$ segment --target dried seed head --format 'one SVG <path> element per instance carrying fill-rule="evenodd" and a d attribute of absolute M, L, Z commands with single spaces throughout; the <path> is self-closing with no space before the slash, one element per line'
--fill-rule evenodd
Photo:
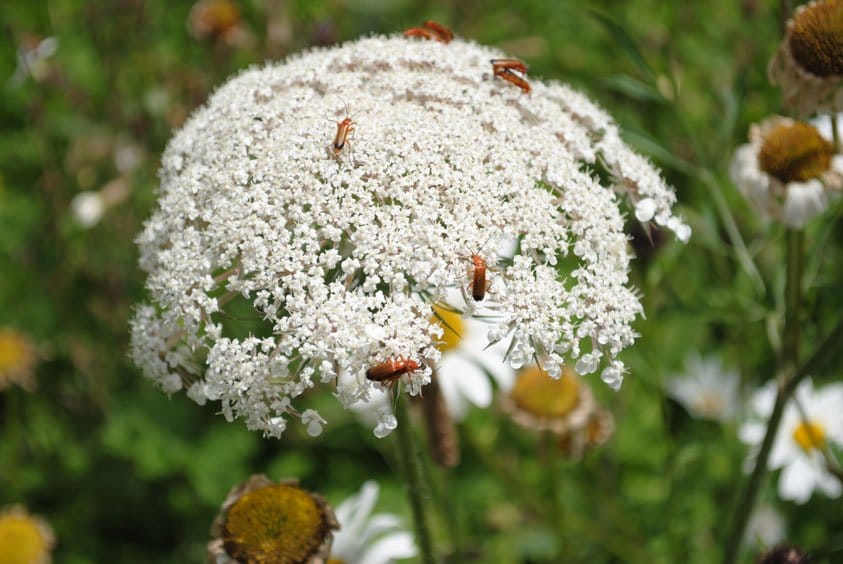
<path fill-rule="evenodd" d="M 843 74 L 843 0 L 827 0 L 821 2 L 811 3 L 794 15 L 789 40 L 791 52 L 794 58 L 805 70 L 819 77 L 826 77 Z"/>
<path fill-rule="evenodd" d="M 238 562 L 286 562 L 292 564 L 320 564 L 325 562 L 330 551 L 333 530 L 339 528 L 333 512 L 322 497 L 299 488 L 295 480 L 287 480 L 276 484 L 260 474 L 233 488 L 211 530 L 216 537 L 209 545 L 209 555 L 216 556 L 226 555 Z"/>
<path fill-rule="evenodd" d="M 795 109 L 802 118 L 817 112 L 836 111 L 843 103 L 843 0 L 812 1 L 796 9 L 792 18 L 787 23 L 786 33 L 768 67 L 769 80 L 782 88 L 784 105 Z"/>
<path fill-rule="evenodd" d="M 812 125 L 802 122 L 781 124 L 765 134 L 758 159 L 761 169 L 785 183 L 792 182 L 801 182 L 820 177 L 829 170 L 834 150 L 832 143 L 822 137 Z"/>

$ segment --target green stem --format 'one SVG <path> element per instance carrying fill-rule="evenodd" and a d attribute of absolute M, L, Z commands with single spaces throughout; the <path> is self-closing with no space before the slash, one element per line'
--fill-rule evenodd
<path fill-rule="evenodd" d="M 407 490 L 413 515 L 417 543 L 418 543 L 422 561 L 426 564 L 436 564 L 430 531 L 427 524 L 424 499 L 426 492 L 420 476 L 419 463 L 413 439 L 406 399 L 404 394 L 400 394 L 395 403 L 395 413 L 398 425 L 397 432 L 399 454 L 403 468 L 407 485 Z"/>
<path fill-rule="evenodd" d="M 787 233 L 787 271 L 785 305 L 785 319 L 784 338 L 781 363 L 786 381 L 794 376 L 799 360 L 799 326 L 801 289 L 803 235 L 801 230 L 789 229 Z"/>
<path fill-rule="evenodd" d="M 456 494 L 450 487 L 450 467 L 435 468 L 431 463 L 431 456 L 421 458 L 421 475 L 423 482 L 430 485 L 429 491 L 437 509 L 436 517 L 444 521 L 451 544 L 451 552 L 445 560 L 461 562 L 462 556 L 458 501 Z"/>
<path fill-rule="evenodd" d="M 843 319 L 841 319 L 834 328 L 818 347 L 809 359 L 796 372 L 793 378 L 786 384 L 785 389 L 788 393 L 792 393 L 803 379 L 807 376 L 816 372 L 818 368 L 826 362 L 831 354 L 835 352 L 840 352 L 843 347 Z"/>
<path fill-rule="evenodd" d="M 835 153 L 840 153 L 841 151 L 840 136 L 838 126 L 837 114 L 836 110 L 830 115 L 831 125 L 832 137 L 834 148 Z"/>
<path fill-rule="evenodd" d="M 789 229 L 787 233 L 787 267 L 785 298 L 785 321 L 783 345 L 779 373 L 780 383 L 772 413 L 768 421 L 765 435 L 755 461 L 755 465 L 751 474 L 745 490 L 739 500 L 724 554 L 723 564 L 735 564 L 747 522 L 755 503 L 766 473 L 769 455 L 782 418 L 785 405 L 795 389 L 794 383 L 802 377 L 797 369 L 799 358 L 799 318 L 800 314 L 803 236 L 800 230 Z"/>
<path fill-rule="evenodd" d="M 487 470 L 493 473 L 496 479 L 502 481 L 513 497 L 519 501 L 522 511 L 527 515 L 535 516 L 540 523 L 548 523 L 553 517 L 553 512 L 548 506 L 545 498 L 537 499 L 536 488 L 527 486 L 524 482 L 524 476 L 516 468 L 508 466 L 505 461 L 517 459 L 477 440 L 472 433 L 465 433 L 464 438 L 466 443 Z M 625 562 L 648 562 L 652 559 L 640 534 L 634 538 L 614 529 L 615 519 L 610 523 L 594 521 L 573 511 L 566 514 L 566 523 L 572 536 L 579 535 L 604 548 L 610 554 Z"/>
<path fill-rule="evenodd" d="M 565 524 L 565 514 L 563 501 L 561 497 L 562 493 L 559 480 L 562 472 L 557 444 L 557 438 L 549 432 L 545 432 L 543 439 L 544 456 L 550 501 L 551 516 L 556 537 L 558 554 L 564 554 L 567 531 Z"/>
<path fill-rule="evenodd" d="M 700 168 L 699 173 L 700 179 L 706 186 L 714 202 L 722 223 L 735 250 L 737 259 L 742 268 L 749 277 L 759 295 L 764 295 L 766 291 L 764 282 L 752 258 L 740 232 L 718 182 L 712 173 L 706 169 Z"/>
<path fill-rule="evenodd" d="M 767 462 L 775 436 L 779 426 L 786 402 L 786 392 L 780 388 L 777 394 L 774 406 L 761 447 L 758 453 L 753 470 L 739 503 L 733 522 L 723 559 L 724 564 L 733 564 L 736 560 L 747 522 L 766 472 Z"/>

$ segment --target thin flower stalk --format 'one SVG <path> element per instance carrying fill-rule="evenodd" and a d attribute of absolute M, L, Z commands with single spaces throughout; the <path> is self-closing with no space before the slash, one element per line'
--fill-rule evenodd
<path fill-rule="evenodd" d="M 398 423 L 398 449 L 414 520 L 414 526 L 416 534 L 416 541 L 419 547 L 421 559 L 425 564 L 437 564 L 437 559 L 433 547 L 431 534 L 427 520 L 425 487 L 420 474 L 418 455 L 412 434 L 413 430 L 410 424 L 406 398 L 398 396 L 395 403 L 395 413 Z"/>

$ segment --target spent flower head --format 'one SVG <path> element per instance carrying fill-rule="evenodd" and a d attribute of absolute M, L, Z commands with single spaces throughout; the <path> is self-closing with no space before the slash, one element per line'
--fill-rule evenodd
<path fill-rule="evenodd" d="M 782 87 L 784 104 L 793 108 L 803 117 L 819 112 L 835 111 L 843 107 L 843 0 L 820 0 L 799 6 L 787 23 L 785 36 L 769 65 L 768 72 L 771 82 Z"/>
<path fill-rule="evenodd" d="M 730 170 L 732 179 L 749 202 L 762 216 L 778 220 L 791 228 L 802 228 L 807 221 L 825 211 L 828 205 L 829 195 L 840 191 L 843 186 L 843 156 L 835 154 L 833 145 L 813 125 L 774 115 L 750 127 L 750 143 L 740 146 L 735 153 Z"/>
<path fill-rule="evenodd" d="M 557 437 L 560 452 L 575 459 L 581 457 L 584 452 L 607 441 L 614 430 L 614 420 L 610 412 L 597 403 L 588 385 L 572 370 L 565 366 L 561 378 L 553 379 L 537 365 L 530 365 L 520 371 L 513 387 L 502 401 L 503 407 L 517 424 L 534 431 L 548 431 Z"/>
<path fill-rule="evenodd" d="M 208 561 L 220 564 L 243 562 L 285 562 L 305 564 L 325 564 L 331 549 L 334 531 L 339 527 L 332 509 L 322 497 L 300 488 L 296 480 L 291 479 L 274 482 L 264 475 L 254 475 L 245 481 L 232 487 L 211 527 L 212 540 L 207 545 Z"/>
<path fill-rule="evenodd" d="M 532 95 L 492 74 L 490 59 L 503 57 L 499 51 L 455 38 L 449 44 L 394 37 L 370 37 L 244 72 L 221 87 L 172 140 L 164 154 L 158 205 L 137 241 L 153 304 L 139 306 L 132 322 L 132 356 L 143 372 L 170 393 L 189 386 L 192 398 L 219 400 L 226 418 L 243 417 L 250 428 L 278 437 L 288 416 L 303 418 L 294 401 L 317 384 L 341 385 L 335 394 L 346 406 L 369 397 L 373 389 L 399 384 L 413 396 L 419 393 L 440 360 L 441 325 L 431 321 L 433 304 L 470 282 L 467 268 L 473 255 L 492 257 L 502 241 L 519 240 L 518 253 L 506 265 L 487 272 L 494 317 L 486 342 L 507 342 L 508 361 L 516 369 L 536 359 L 556 378 L 567 359 L 583 374 L 605 367 L 603 379 L 618 386 L 625 367 L 616 357 L 637 338 L 632 324 L 643 308 L 628 280 L 630 256 L 621 205 L 627 199 L 638 220 L 673 230 L 682 241 L 691 236 L 688 226 L 671 211 L 676 196 L 651 163 L 624 144 L 613 120 L 582 94 L 562 84 L 532 81 Z M 238 334 L 227 321 L 252 311 L 255 329 L 251 335 Z M 380 382 L 370 380 L 375 366 Z"/>

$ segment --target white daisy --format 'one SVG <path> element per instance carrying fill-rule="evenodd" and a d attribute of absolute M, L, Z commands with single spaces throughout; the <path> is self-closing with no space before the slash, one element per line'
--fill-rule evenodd
<path fill-rule="evenodd" d="M 791 228 L 801 228 L 810 219 L 824 212 L 828 205 L 828 193 L 839 191 L 843 184 L 843 156 L 835 154 L 833 145 L 812 125 L 778 116 L 773 116 L 750 128 L 750 143 L 743 145 L 736 150 L 730 169 L 731 178 L 753 207 L 762 215 L 780 221 Z"/>
<path fill-rule="evenodd" d="M 739 374 L 734 370 L 729 370 L 724 367 L 721 359 L 713 355 L 702 357 L 695 352 L 686 358 L 684 374 L 671 376 L 665 385 L 669 395 L 683 405 L 693 417 L 722 421 L 733 420 L 738 410 Z"/>
<path fill-rule="evenodd" d="M 379 485 L 374 481 L 367 481 L 362 486 L 359 493 L 351 496 L 341 503 L 335 512 L 341 530 L 335 533 L 329 563 L 334 564 L 388 564 L 398 559 L 413 558 L 418 552 L 411 533 L 401 528 L 401 521 L 398 516 L 391 514 L 379 514 L 371 515 L 379 494 Z"/>
<path fill-rule="evenodd" d="M 805 504 L 816 488 L 831 498 L 840 496 L 843 489 L 840 482 L 827 468 L 824 453 L 831 441 L 843 446 L 843 384 L 832 384 L 815 391 L 811 382 L 807 380 L 799 385 L 792 400 L 785 407 L 780 426 L 774 440 L 768 463 L 770 469 L 782 469 L 778 485 L 779 497 Z M 776 382 L 771 382 L 756 392 L 750 404 L 756 418 L 741 425 L 739 432 L 740 439 L 756 448 L 761 444 L 766 430 L 766 420 L 772 412 L 776 394 Z"/>

